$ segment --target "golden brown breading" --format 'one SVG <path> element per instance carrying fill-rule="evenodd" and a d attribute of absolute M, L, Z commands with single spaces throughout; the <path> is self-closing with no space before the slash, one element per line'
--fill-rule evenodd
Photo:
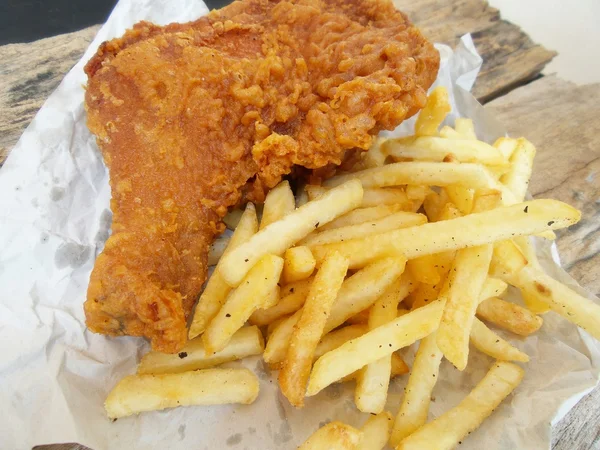
<path fill-rule="evenodd" d="M 159 27 L 142 21 L 120 38 L 103 44 L 85 68 L 89 78 L 86 96 L 89 129 L 95 134 L 111 176 L 113 223 L 112 233 L 92 272 L 85 309 L 89 329 L 105 334 L 147 336 L 156 351 L 175 352 L 186 342 L 186 321 L 206 277 L 207 248 L 223 227 L 220 220 L 229 208 L 243 200 L 261 201 L 266 191 L 298 165 L 312 170 L 339 164 L 358 149 L 367 149 L 380 130 L 393 128 L 424 106 L 426 91 L 437 75 L 439 56 L 433 47 L 388 0 L 242 0 L 193 22 Z"/>

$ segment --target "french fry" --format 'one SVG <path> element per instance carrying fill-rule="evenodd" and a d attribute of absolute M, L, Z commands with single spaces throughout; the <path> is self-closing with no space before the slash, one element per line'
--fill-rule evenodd
<path fill-rule="evenodd" d="M 216 265 L 224 253 L 230 241 L 230 236 L 221 236 L 215 240 L 211 245 L 209 249 L 208 260 L 208 265 L 211 266 Z"/>
<path fill-rule="evenodd" d="M 326 353 L 337 348 L 349 340 L 354 339 L 366 333 L 369 329 L 367 324 L 358 324 L 356 325 L 349 325 L 330 332 L 323 336 L 316 348 L 314 354 L 315 361 L 317 359 Z"/>
<path fill-rule="evenodd" d="M 365 189 L 362 203 L 361 204 L 362 208 L 374 207 L 380 205 L 390 205 L 399 204 L 403 205 L 403 210 L 415 212 L 418 208 L 414 206 L 414 202 L 409 199 L 404 189 L 396 188 L 373 188 L 371 189 Z"/>
<path fill-rule="evenodd" d="M 410 260 L 407 263 L 407 267 L 415 279 L 419 282 L 431 285 L 435 285 L 439 283 L 441 278 L 438 269 L 439 264 L 435 255 L 427 255 Z"/>
<path fill-rule="evenodd" d="M 290 283 L 306 279 L 313 273 L 316 263 L 311 251 L 307 246 L 296 246 L 286 250 L 284 254 L 284 264 L 282 274 L 282 280 L 286 283 Z"/>
<path fill-rule="evenodd" d="M 493 145 L 496 148 L 501 152 L 506 160 L 509 161 L 514 151 L 517 147 L 517 139 L 505 137 L 502 137 L 497 139 Z"/>
<path fill-rule="evenodd" d="M 465 137 L 459 133 L 453 128 L 449 126 L 443 126 L 439 131 L 439 133 L 440 137 L 448 139 L 464 139 Z"/>
<path fill-rule="evenodd" d="M 506 166 L 508 162 L 499 150 L 484 142 L 469 138 L 457 139 L 446 139 L 442 137 L 426 136 L 416 138 L 410 145 L 404 145 L 395 139 L 390 139 L 383 144 L 384 151 L 394 158 L 410 158 L 419 161 L 444 162 L 445 158 L 451 153 L 457 162 L 466 163 L 477 163 L 495 166 Z M 429 185 L 436 185 L 434 182 Z"/>
<path fill-rule="evenodd" d="M 480 351 L 498 360 L 512 361 L 529 362 L 529 356 L 514 347 L 491 330 L 482 322 L 479 319 L 475 318 L 472 325 L 470 336 L 470 340 L 471 344 Z"/>
<path fill-rule="evenodd" d="M 420 342 L 405 390 L 405 394 L 394 422 L 390 438 L 390 445 L 395 448 L 401 441 L 426 423 L 433 389 L 439 377 L 439 367 L 443 355 L 436 343 L 436 333 L 435 332 L 423 338 Z"/>
<path fill-rule="evenodd" d="M 260 229 L 263 229 L 270 224 L 282 218 L 295 209 L 295 199 L 293 193 L 287 180 L 281 182 L 274 188 L 269 191 L 265 199 L 262 216 L 260 224 Z"/>
<path fill-rule="evenodd" d="M 303 308 L 301 316 L 292 333 L 286 356 L 278 378 L 281 391 L 291 404 L 301 408 L 304 404 L 304 395 L 312 364 L 314 352 L 323 334 L 324 327 L 332 307 L 344 280 L 348 265 L 347 260 L 336 253 L 332 253 L 323 263 L 316 275 Z"/>
<path fill-rule="evenodd" d="M 362 200 L 363 191 L 359 181 L 352 180 L 345 184 L 329 191 L 317 200 L 310 202 L 291 212 L 279 221 L 272 223 L 254 235 L 247 241 L 224 256 L 218 269 L 225 280 L 230 286 L 237 286 L 261 257 L 267 254 L 281 255 L 290 247 L 303 238 L 320 225 L 327 223 L 353 209 L 359 206 Z"/>
<path fill-rule="evenodd" d="M 491 297 L 481 302 L 477 308 L 477 317 L 521 336 L 527 336 L 537 331 L 543 323 L 543 319 L 527 309 L 515 304 L 496 297 Z"/>
<path fill-rule="evenodd" d="M 447 90 L 444 87 L 438 86 L 428 96 L 426 104 L 421 111 L 420 111 L 415 124 L 415 134 L 418 136 L 436 136 L 438 133 L 438 129 L 451 109 Z"/>
<path fill-rule="evenodd" d="M 359 370 L 356 380 L 355 399 L 355 404 L 360 411 L 374 414 L 378 414 L 383 411 L 387 397 L 388 388 L 391 371 L 391 354 L 366 366 Z M 402 279 L 398 278 L 373 305 L 370 310 L 368 325 L 370 330 L 374 329 L 387 323 L 397 318 L 397 311 L 403 290 Z"/>
<path fill-rule="evenodd" d="M 307 192 L 306 191 L 305 186 L 302 186 L 302 187 L 298 189 L 298 192 L 295 200 L 296 202 L 296 208 L 298 208 L 302 206 L 308 202 L 309 201 Z"/>
<path fill-rule="evenodd" d="M 447 203 L 449 201 L 448 196 L 446 191 L 442 189 L 439 193 L 434 191 L 427 194 L 424 200 L 423 206 L 427 216 L 430 222 L 438 221 L 444 207 Z"/>
<path fill-rule="evenodd" d="M 368 208 L 362 208 L 356 209 L 336 219 L 329 223 L 319 227 L 321 232 L 337 228 L 351 226 L 378 220 L 397 212 L 402 211 L 403 205 L 399 204 L 393 204 L 391 205 L 380 205 Z"/>
<path fill-rule="evenodd" d="M 377 137 L 369 149 L 364 156 L 362 161 L 362 165 L 367 168 L 380 166 L 384 164 L 388 155 L 383 152 L 381 145 L 386 139 L 381 137 Z"/>
<path fill-rule="evenodd" d="M 548 305 L 552 310 L 583 329 L 589 333 L 597 339 L 600 339 L 600 306 L 588 299 L 580 295 L 571 289 L 554 279 L 536 267 L 531 266 L 527 266 L 518 273 L 511 282 L 524 291 L 538 300 Z"/>
<path fill-rule="evenodd" d="M 508 172 L 501 177 L 501 182 L 504 183 L 513 194 L 517 202 L 522 202 L 525 198 L 532 172 L 533 166 L 533 161 L 535 156 L 536 150 L 532 143 L 522 137 L 517 140 L 517 145 L 510 158 L 510 168 Z"/>
<path fill-rule="evenodd" d="M 341 227 L 316 233 L 313 233 L 301 242 L 304 245 L 320 245 L 365 237 L 366 236 L 406 227 L 420 225 L 427 222 L 426 215 L 403 211 L 394 213 L 380 219 L 346 227 Z"/>
<path fill-rule="evenodd" d="M 302 310 L 301 309 L 281 322 L 270 334 L 263 355 L 264 361 L 272 365 L 278 365 L 284 361 L 289 345 L 290 339 L 294 329 L 302 314 Z"/>
<path fill-rule="evenodd" d="M 147 411 L 153 411 L 180 406 L 197 405 L 211 405 L 236 403 L 249 404 L 255 400 L 259 391 L 259 383 L 255 374 L 246 369 L 224 369 L 214 368 L 180 373 L 132 375 L 124 378 L 115 386 L 106 399 L 105 408 L 109 418 L 115 419 Z"/>
<path fill-rule="evenodd" d="M 512 391 L 520 384 L 524 374 L 523 369 L 511 363 L 505 362 L 496 362 L 486 375 L 478 384 L 458 405 L 422 427 L 406 438 L 397 446 L 395 450 L 449 450 L 455 448 L 464 437 L 477 428 Z"/>
<path fill-rule="evenodd" d="M 313 396 L 332 383 L 355 371 L 392 353 L 401 348 L 409 345 L 433 332 L 438 326 L 444 306 L 443 302 L 435 302 L 404 315 L 359 337 L 344 344 L 338 348 L 325 354 L 315 362 L 310 378 L 307 391 L 307 396 Z"/>
<path fill-rule="evenodd" d="M 407 185 L 406 188 L 406 193 L 409 200 L 417 200 L 423 202 L 426 196 L 431 192 L 433 192 L 428 186 L 422 185 Z"/>
<path fill-rule="evenodd" d="M 330 188 L 341 184 L 351 179 L 358 179 L 362 184 L 364 188 L 381 188 L 411 184 L 415 185 L 444 186 L 456 185 L 476 189 L 496 189 L 510 194 L 509 198 L 514 199 L 508 188 L 497 182 L 487 169 L 483 165 L 475 163 L 429 162 L 414 161 L 395 163 L 346 175 L 341 175 L 331 178 L 325 182 L 324 186 Z M 449 140 L 444 140 L 448 142 L 456 142 Z"/>
<path fill-rule="evenodd" d="M 383 412 L 369 417 L 361 429 L 362 433 L 362 437 L 358 445 L 354 450 L 383 450 L 387 443 L 393 422 L 393 416 L 388 412 Z"/>
<path fill-rule="evenodd" d="M 195 309 L 188 337 L 192 339 L 203 333 L 210 322 L 217 314 L 224 303 L 232 288 L 224 280 L 218 269 L 221 263 L 221 259 L 208 281 Z M 258 231 L 258 221 L 255 208 L 252 203 L 248 203 L 238 222 L 235 230 L 224 253 L 226 254 L 232 251 L 246 241 Z"/>
<path fill-rule="evenodd" d="M 411 310 L 414 310 L 422 307 L 438 299 L 439 294 L 443 283 L 439 283 L 435 285 L 421 283 L 410 295 L 406 300 L 405 304 L 406 303 L 410 306 Z"/>
<path fill-rule="evenodd" d="M 268 325 L 274 321 L 284 316 L 295 313 L 297 311 L 303 306 L 309 291 L 312 280 L 311 278 L 304 283 L 300 282 L 292 284 L 296 285 L 290 293 L 282 298 L 272 307 L 265 309 L 258 309 L 250 315 L 249 323 L 260 326 L 264 325 Z"/>
<path fill-rule="evenodd" d="M 464 370 L 468 361 L 469 345 L 469 338 L 471 327 L 479 301 L 482 288 L 486 279 L 492 254 L 492 245 L 480 246 L 462 249 L 458 251 L 447 281 L 448 289 L 444 289 L 445 307 L 437 333 L 437 345 L 447 359 L 459 370 Z"/>
<path fill-rule="evenodd" d="M 274 301 L 278 301 L 278 284 L 283 265 L 283 259 L 273 255 L 264 255 L 248 273 L 239 288 L 232 291 L 217 314 L 211 321 L 202 336 L 206 352 L 216 352 L 225 348 L 234 333 L 241 328 L 250 317 L 252 313 L 258 309 L 272 306 Z"/>
<path fill-rule="evenodd" d="M 429 223 L 419 226 L 396 230 L 367 237 L 363 239 L 311 247 L 318 264 L 328 251 L 339 251 L 350 258 L 350 269 L 362 267 L 372 261 L 387 255 L 403 255 L 410 260 L 420 256 L 505 240 L 514 236 L 528 235 L 549 229 L 565 228 L 579 221 L 581 213 L 567 204 L 554 200 L 534 200 L 525 203 L 497 208 L 493 210 L 439 222 Z M 527 206 L 528 213 L 523 212 Z"/>
<path fill-rule="evenodd" d="M 449 199 L 460 211 L 463 215 L 470 214 L 473 208 L 475 190 L 467 187 L 455 185 L 451 185 L 444 188 L 447 193 Z"/>
<path fill-rule="evenodd" d="M 398 353 L 391 353 L 391 365 L 390 380 L 397 376 L 405 374 L 409 372 L 409 367 Z M 342 383 L 352 381 L 357 379 L 362 369 L 360 369 L 338 380 L 338 382 Z"/>
<path fill-rule="evenodd" d="M 137 369 L 137 374 L 149 374 L 178 373 L 193 370 L 204 369 L 216 366 L 226 362 L 237 360 L 247 357 L 261 354 L 264 350 L 264 341 L 261 331 L 255 326 L 241 328 L 234 334 L 226 347 L 221 351 L 214 353 L 206 352 L 201 338 L 197 338 L 188 342 L 179 353 L 170 354 L 152 351 L 143 356 Z"/>
<path fill-rule="evenodd" d="M 455 130 L 460 134 L 466 139 L 471 139 L 476 140 L 477 138 L 475 132 L 474 125 L 472 119 L 464 118 L 457 118 L 455 122 Z"/>
<path fill-rule="evenodd" d="M 354 450 L 362 438 L 362 432 L 350 426 L 340 422 L 336 421 L 327 424 L 319 429 L 304 442 L 297 450 Z"/>
<path fill-rule="evenodd" d="M 290 317 L 292 316 L 290 315 L 285 315 L 275 320 L 267 325 L 266 334 L 265 338 L 269 339 L 275 329 L 284 321 Z"/>
<path fill-rule="evenodd" d="M 385 258 L 374 263 L 357 272 L 345 280 L 334 304 L 326 324 L 324 332 L 327 333 L 341 325 L 349 318 L 363 310 L 369 308 L 389 287 L 393 282 L 401 276 L 404 270 L 406 262 L 405 258 Z"/>
<path fill-rule="evenodd" d="M 527 260 L 528 265 L 538 268 L 540 267 L 538 259 L 530 237 L 524 236 L 513 238 L 513 241 L 520 249 L 523 255 Z M 521 289 L 521 294 L 527 308 L 531 311 L 537 314 L 542 314 L 547 312 L 551 309 L 549 305 L 539 300 L 535 294 L 531 294 L 528 290 Z M 513 274 L 519 271 L 513 268 L 512 274 Z"/>
<path fill-rule="evenodd" d="M 366 309 L 348 318 L 345 322 L 345 323 L 350 324 L 368 324 L 369 317 L 370 313 L 372 307 L 367 309 Z"/>
<path fill-rule="evenodd" d="M 528 264 L 528 260 L 515 243 L 511 240 L 507 240 L 503 241 L 497 242 L 494 245 L 493 258 L 490 267 L 490 274 L 496 277 L 505 278 L 510 277 L 519 271 Z"/>
<path fill-rule="evenodd" d="M 503 294 L 508 289 L 508 284 L 502 280 L 497 278 L 492 277 L 488 277 L 485 281 L 482 287 L 480 295 L 480 302 L 489 298 L 493 297 L 497 297 Z"/>

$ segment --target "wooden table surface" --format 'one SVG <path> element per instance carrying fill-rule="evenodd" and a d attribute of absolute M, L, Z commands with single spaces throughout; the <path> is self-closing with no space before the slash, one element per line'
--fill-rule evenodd
<path fill-rule="evenodd" d="M 454 45 L 463 34 L 470 32 L 484 63 L 473 93 L 516 136 L 524 135 L 535 143 L 538 149 L 534 174 L 530 187 L 534 197 L 551 197 L 570 203 L 583 211 L 583 219 L 576 227 L 559 232 L 557 242 L 565 269 L 585 287 L 596 295 L 600 295 L 600 105 L 600 84 L 577 86 L 553 76 L 541 77 L 540 72 L 555 54 L 534 43 L 516 26 L 501 19 L 497 10 L 479 0 L 395 0 L 396 5 L 408 14 L 431 40 Z M 23 131 L 49 94 L 54 90 L 65 74 L 81 56 L 99 28 L 95 26 L 77 32 L 45 39 L 31 43 L 0 46 L 0 166 Z M 553 430 L 553 450 L 600 449 L 600 389 L 596 389 L 582 400 Z M 72 450 L 83 448 L 74 444 L 35 447 L 39 449 Z"/>

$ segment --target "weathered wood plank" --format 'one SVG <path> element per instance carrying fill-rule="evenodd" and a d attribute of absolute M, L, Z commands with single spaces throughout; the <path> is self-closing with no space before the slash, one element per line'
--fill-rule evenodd
<path fill-rule="evenodd" d="M 506 125 L 512 135 L 528 137 L 537 147 L 536 164 L 529 189 L 535 197 L 555 198 L 570 203 L 583 211 L 583 218 L 578 225 L 558 233 L 557 243 L 564 267 L 578 282 L 596 295 L 600 295 L 600 120 L 598 105 L 600 101 L 600 84 L 581 86 L 551 76 L 545 77 L 494 101 L 486 106 Z M 553 450 L 583 450 L 600 448 L 600 387 L 587 396 L 555 427 L 553 435 Z"/>
<path fill-rule="evenodd" d="M 424 0 L 417 2 L 410 0 L 395 0 L 396 6 L 407 13 L 429 38 L 435 41 L 455 45 L 461 35 L 472 32 L 476 46 L 484 59 L 484 65 L 474 89 L 479 100 L 486 101 L 535 77 L 554 54 L 535 44 L 516 26 L 501 20 L 498 11 L 481 0 Z M 15 44 L 0 47 L 0 59 L 3 63 L 0 69 L 0 166 L 22 132 L 47 97 L 81 56 L 98 29 L 96 25 L 77 32 L 25 44 Z"/>

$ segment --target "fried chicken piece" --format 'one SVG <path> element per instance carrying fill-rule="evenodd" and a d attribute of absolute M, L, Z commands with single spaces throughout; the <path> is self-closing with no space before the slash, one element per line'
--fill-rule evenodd
<path fill-rule="evenodd" d="M 193 22 L 160 27 L 142 21 L 121 38 L 102 44 L 85 69 L 89 79 L 85 98 L 89 129 L 95 134 L 110 174 L 113 218 L 112 233 L 92 272 L 85 307 L 87 325 L 92 331 L 112 335 L 146 336 L 156 351 L 176 352 L 186 343 L 186 322 L 206 278 L 208 246 L 223 229 L 221 220 L 229 207 L 246 200 L 262 201 L 266 192 L 295 168 L 317 169 L 340 164 L 345 157 L 367 148 L 380 130 L 393 129 L 425 104 L 426 92 L 438 73 L 439 55 L 433 47 L 388 0 L 242 0 Z"/>

